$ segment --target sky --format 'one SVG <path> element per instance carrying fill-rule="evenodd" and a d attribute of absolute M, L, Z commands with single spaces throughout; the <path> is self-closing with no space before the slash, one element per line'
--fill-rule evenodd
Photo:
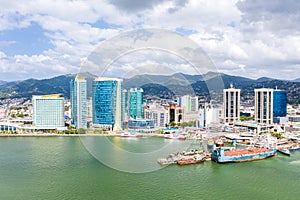
<path fill-rule="evenodd" d="M 149 0 L 145 1 L 135 0 L 36 0 L 32 1 L 14 0 L 0 0 L 0 80 L 8 81 L 21 80 L 31 78 L 42 79 L 70 73 L 78 73 L 91 54 L 103 43 L 127 31 L 152 28 L 161 29 L 177 32 L 198 44 L 212 61 L 219 72 L 247 77 L 255 79 L 264 76 L 274 78 L 292 80 L 300 77 L 300 1 L 294 0 L 194 0 Z M 154 52 L 160 56 L 145 56 L 150 52 L 144 52 L 145 59 L 130 59 L 124 55 L 121 59 L 123 65 L 132 67 L 141 65 L 160 66 L 162 62 L 166 65 L 170 66 L 174 65 L 175 70 L 185 69 L 187 63 L 181 62 L 166 53 Z M 137 58 L 143 57 L 134 51 L 131 56 Z"/>

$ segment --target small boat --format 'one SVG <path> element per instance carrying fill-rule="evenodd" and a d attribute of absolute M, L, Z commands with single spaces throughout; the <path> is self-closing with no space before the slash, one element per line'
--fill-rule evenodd
<path fill-rule="evenodd" d="M 162 165 L 176 164 L 178 160 L 182 158 L 182 155 L 179 153 L 174 153 L 176 154 L 171 154 L 166 157 L 167 158 L 162 158 L 158 159 L 158 163 Z"/>
<path fill-rule="evenodd" d="M 170 133 L 172 134 L 165 134 L 164 137 L 166 139 L 173 139 L 186 140 L 186 136 L 182 135 L 174 134 Z"/>
<path fill-rule="evenodd" d="M 120 136 L 123 137 L 135 137 L 139 138 L 143 137 L 143 134 L 139 133 L 124 132 L 123 133 L 122 132 Z"/>
<path fill-rule="evenodd" d="M 178 138 L 180 140 L 186 140 L 186 136 L 182 135 L 179 135 Z"/>
<path fill-rule="evenodd" d="M 224 143 L 222 139 L 217 139 L 215 142 L 216 146 L 219 147 L 225 146 L 224 145 Z"/>
<path fill-rule="evenodd" d="M 198 155 L 196 156 L 183 157 L 177 161 L 177 164 L 182 165 L 196 164 L 199 163 L 204 162 L 206 158 L 205 156 Z"/>
<path fill-rule="evenodd" d="M 278 149 L 277 151 L 283 154 L 283 155 L 290 156 L 290 150 L 286 148 L 282 149 Z"/>
<path fill-rule="evenodd" d="M 143 136 L 143 134 L 139 133 L 138 133 L 134 136 L 138 138 L 144 137 Z"/>
<path fill-rule="evenodd" d="M 121 132 L 121 137 L 130 137 L 130 133 L 126 132 L 122 133 Z"/>

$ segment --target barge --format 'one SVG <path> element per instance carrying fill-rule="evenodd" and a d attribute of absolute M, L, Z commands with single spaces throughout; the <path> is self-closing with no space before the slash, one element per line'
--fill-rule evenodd
<path fill-rule="evenodd" d="M 216 147 L 214 144 L 211 157 L 213 161 L 220 163 L 237 162 L 245 162 L 250 161 L 259 160 L 271 157 L 275 155 L 276 155 L 277 150 L 276 149 L 258 148 L 240 149 L 236 149 L 232 150 L 225 147 Z"/>

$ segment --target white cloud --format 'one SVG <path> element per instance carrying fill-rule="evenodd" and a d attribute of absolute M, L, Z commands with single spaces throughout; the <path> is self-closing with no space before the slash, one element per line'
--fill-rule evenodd
<path fill-rule="evenodd" d="M 117 1 L 113 0 L 78 0 L 74 1 L 64 0 L 55 1 L 49 0 L 11 1 L 0 0 L 0 31 L 17 29 L 29 27 L 32 22 L 36 22 L 45 30 L 44 34 L 54 46 L 53 48 L 32 56 L 23 55 L 7 56 L 1 48 L 0 59 L 1 69 L 8 73 L 25 73 L 19 77 L 46 75 L 56 75 L 60 73 L 76 72 L 87 56 L 104 40 L 111 38 L 121 32 L 138 28 L 162 28 L 170 30 L 178 30 L 186 34 L 200 45 L 216 65 L 220 71 L 257 78 L 261 76 L 267 76 L 290 79 L 300 77 L 299 67 L 300 39 L 300 15 L 299 11 L 300 5 L 299 1 L 257 1 L 245 0 L 241 1 L 235 0 L 224 1 L 214 0 L 209 1 L 203 0 L 179 0 L 175 1 L 167 0 L 134 1 L 126 0 Z M 137 65 L 150 65 L 155 66 L 157 62 L 149 63 L 139 59 L 135 60 Z M 9 46 L 14 41 L 1 41 L 0 47 Z M 163 56 L 155 59 L 166 59 L 165 66 L 175 63 Z M 98 24 L 108 27 L 100 28 L 95 25 L 96 21 Z M 134 66 L 133 61 L 126 66 Z"/>

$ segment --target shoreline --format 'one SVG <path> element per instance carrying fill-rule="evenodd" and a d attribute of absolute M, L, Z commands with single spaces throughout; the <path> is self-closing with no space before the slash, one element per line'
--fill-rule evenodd
<path fill-rule="evenodd" d="M 106 137 L 123 137 L 120 135 L 115 133 L 105 134 L 65 134 L 47 133 L 21 133 L 17 134 L 0 134 L 0 137 L 84 137 L 89 136 Z M 162 134 L 158 134 L 151 133 L 147 134 L 143 134 L 143 136 L 150 137 L 156 136 L 154 137 L 163 137 L 163 135 Z"/>

